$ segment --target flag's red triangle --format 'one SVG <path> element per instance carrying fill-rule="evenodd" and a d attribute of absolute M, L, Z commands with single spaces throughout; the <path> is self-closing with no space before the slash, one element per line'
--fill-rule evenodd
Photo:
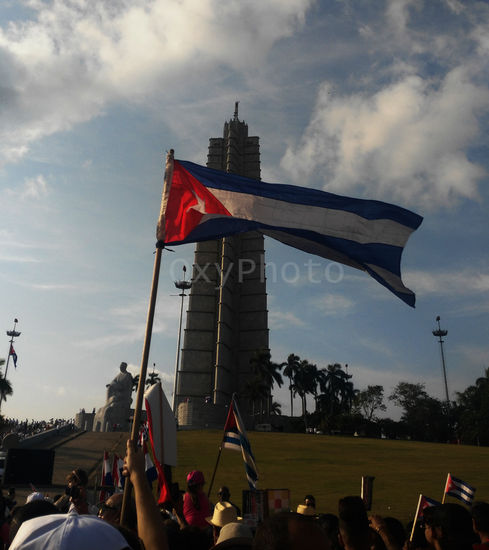
<path fill-rule="evenodd" d="M 165 217 L 165 241 L 169 242 L 184 240 L 188 235 L 200 222 L 203 216 L 207 214 L 230 216 L 229 212 L 222 204 L 205 186 L 186 170 L 182 166 L 176 159 L 174 163 L 173 174 Z"/>

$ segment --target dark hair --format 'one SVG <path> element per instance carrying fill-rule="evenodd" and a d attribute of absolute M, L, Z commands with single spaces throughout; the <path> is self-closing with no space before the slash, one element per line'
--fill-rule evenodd
<path fill-rule="evenodd" d="M 342 538 L 349 542 L 353 546 L 362 546 L 369 540 L 370 532 L 369 523 L 364 502 L 360 496 L 347 496 L 339 500 L 338 506 L 339 528 Z"/>
<path fill-rule="evenodd" d="M 88 484 L 88 476 L 85 470 L 80 468 L 76 468 L 71 473 L 66 476 L 66 483 L 71 483 L 75 485 L 78 485 L 86 487 Z"/>
<path fill-rule="evenodd" d="M 448 503 L 431 507 L 424 510 L 423 514 L 425 523 L 432 528 L 441 528 L 441 532 L 440 545 L 443 550 L 471 550 L 474 539 L 474 533 L 472 527 L 472 518 L 469 512 L 463 506 L 453 503 Z"/>
<path fill-rule="evenodd" d="M 229 488 L 226 486 L 221 486 L 218 493 L 221 497 L 222 499 L 226 501 L 229 500 L 230 494 Z"/>
<path fill-rule="evenodd" d="M 201 491 L 201 485 L 188 485 L 187 489 L 192 501 L 193 505 L 196 510 L 200 510 L 200 502 L 199 495 Z"/>
<path fill-rule="evenodd" d="M 339 521 L 337 516 L 330 513 L 324 514 L 319 514 L 317 520 L 318 523 L 328 536 L 331 542 L 331 550 L 338 550 L 341 548 L 338 540 L 339 526 Z"/>
<path fill-rule="evenodd" d="M 397 519 L 393 517 L 385 517 L 384 520 L 387 529 L 391 537 L 396 543 L 401 549 L 406 541 L 406 532 L 402 522 Z"/>
<path fill-rule="evenodd" d="M 318 548 L 325 544 L 327 540 L 327 535 L 317 522 L 315 518 L 292 512 L 281 512 L 272 515 L 258 527 L 253 542 L 253 550 L 289 550 L 297 547 L 299 540 L 303 548 Z"/>
<path fill-rule="evenodd" d="M 474 526 L 476 530 L 481 532 L 485 534 L 489 532 L 489 503 L 480 501 L 473 503 L 471 510 L 471 514 L 474 521 Z"/>
<path fill-rule="evenodd" d="M 316 505 L 315 497 L 313 495 L 307 494 L 304 498 L 304 503 L 307 500 L 311 501 L 313 507 L 317 506 Z"/>
<path fill-rule="evenodd" d="M 288 523 L 291 513 L 289 512 L 281 512 L 271 516 L 258 526 L 253 542 L 253 550 L 286 550 L 290 547 L 288 529 Z"/>

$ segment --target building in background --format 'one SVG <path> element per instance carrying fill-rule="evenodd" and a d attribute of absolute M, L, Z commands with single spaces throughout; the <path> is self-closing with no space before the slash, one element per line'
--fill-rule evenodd
<path fill-rule="evenodd" d="M 246 419 L 249 413 L 249 400 L 243 397 L 251 372 L 250 360 L 257 351 L 269 350 L 268 317 L 264 257 L 264 236 L 256 231 L 216 240 L 197 243 L 196 248 L 184 339 L 176 387 L 176 411 L 179 427 L 223 427 L 227 410 L 233 392 L 237 392 L 242 416 Z M 233 118 L 224 124 L 223 138 L 210 138 L 207 166 L 213 168 L 260 180 L 260 161 L 259 138 L 248 136 L 248 124 L 238 119 L 238 103 Z"/>

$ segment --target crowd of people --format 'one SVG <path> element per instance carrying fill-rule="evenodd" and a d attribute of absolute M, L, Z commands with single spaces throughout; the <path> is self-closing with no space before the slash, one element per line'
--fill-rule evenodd
<path fill-rule="evenodd" d="M 26 419 L 22 421 L 17 419 L 7 418 L 3 420 L 2 431 L 2 436 L 6 435 L 10 433 L 14 433 L 18 435 L 20 439 L 32 436 L 48 430 L 62 427 L 71 424 L 74 428 L 74 423 L 72 419 L 68 420 L 64 419 L 52 418 L 46 421 L 45 420 L 39 421 Z"/>
<path fill-rule="evenodd" d="M 310 548 L 328 550 L 489 550 L 489 503 L 475 502 L 470 510 L 460 504 L 448 503 L 426 508 L 413 529 L 394 518 L 368 514 L 363 500 L 358 496 L 347 496 L 339 500 L 337 513 L 317 513 L 314 495 L 307 495 L 295 511 L 284 511 L 272 514 L 258 525 L 253 525 L 241 516 L 241 509 L 231 501 L 229 489 L 223 486 L 218 491 L 218 501 L 213 506 L 204 490 L 205 478 L 200 470 L 188 472 L 186 492 L 178 491 L 172 495 L 172 501 L 160 506 L 156 504 L 145 474 L 144 454 L 128 440 L 123 473 L 130 482 L 133 491 L 111 494 L 96 506 L 88 502 L 88 476 L 82 469 L 75 469 L 67 476 L 65 493 L 49 499 L 39 492 L 30 493 L 25 504 L 17 505 L 14 493 L 0 499 L 0 537 L 5 549 L 18 550 L 207 550 L 303 550 Z"/>

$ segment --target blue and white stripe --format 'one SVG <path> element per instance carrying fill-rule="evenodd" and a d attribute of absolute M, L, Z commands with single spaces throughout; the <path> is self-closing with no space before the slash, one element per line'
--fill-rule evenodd
<path fill-rule="evenodd" d="M 445 493 L 456 498 L 470 505 L 474 498 L 476 489 L 471 486 L 467 483 L 459 479 L 454 477 L 449 474 L 451 480 L 451 484 L 450 489 Z"/>
<path fill-rule="evenodd" d="M 280 184 L 271 184 L 211 169 L 186 161 L 179 161 L 184 168 L 209 189 L 230 213 L 232 217 L 205 213 L 198 226 L 193 229 L 185 239 L 179 243 L 200 241 L 252 230 L 257 230 L 292 247 L 365 271 L 409 305 L 414 306 L 415 294 L 405 287 L 401 279 L 400 264 L 403 249 L 411 233 L 418 228 L 422 221 L 422 217 L 401 207 L 379 201 L 350 198 L 314 189 Z"/>
<path fill-rule="evenodd" d="M 256 489 L 258 474 L 254 456 L 247 436 L 246 431 L 238 410 L 236 402 L 233 397 L 232 403 L 233 413 L 236 425 L 236 429 L 232 428 L 225 431 L 223 443 L 223 448 L 227 448 L 233 450 L 241 450 L 245 466 L 245 471 L 250 489 Z"/>

